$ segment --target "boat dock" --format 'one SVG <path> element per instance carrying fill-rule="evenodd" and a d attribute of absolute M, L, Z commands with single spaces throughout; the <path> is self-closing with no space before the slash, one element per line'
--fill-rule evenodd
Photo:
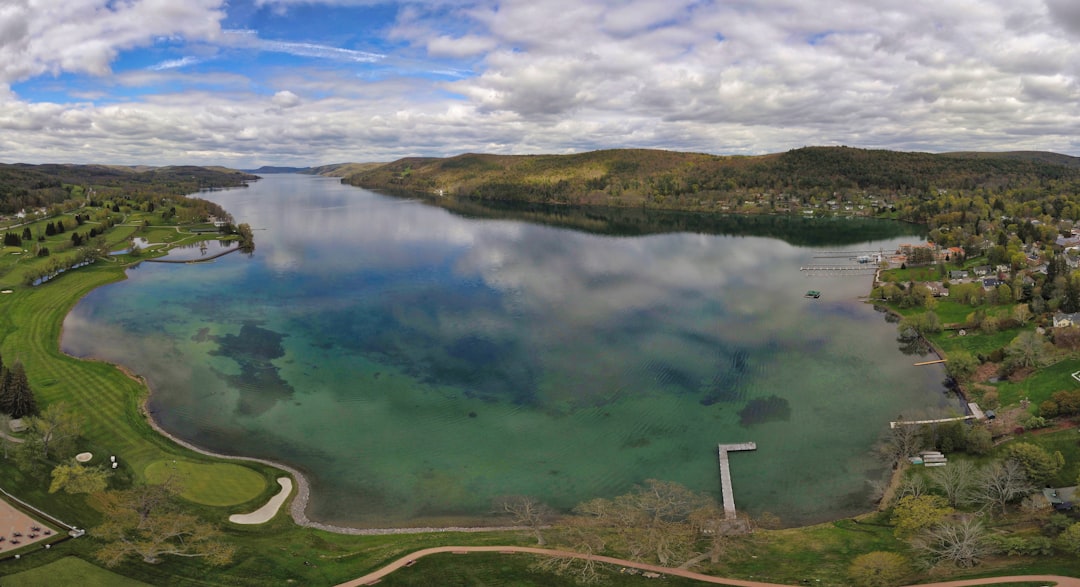
<path fill-rule="evenodd" d="M 943 423 L 972 420 L 981 421 L 986 420 L 987 417 L 981 408 L 974 402 L 969 402 L 967 406 L 969 414 L 965 416 L 946 418 L 925 420 L 909 421 L 896 421 L 890 422 L 890 428 L 894 429 L 900 426 L 906 426 Z"/>
<path fill-rule="evenodd" d="M 877 270 L 877 266 L 872 264 L 848 265 L 833 265 L 815 264 L 800 267 L 800 271 L 809 276 L 858 276 L 875 274 Z"/>
<path fill-rule="evenodd" d="M 756 450 L 756 445 L 753 441 L 744 443 L 730 444 L 718 444 L 719 462 L 724 510 L 726 519 L 731 520 L 736 519 L 736 512 L 731 481 L 730 467 L 729 462 L 729 452 L 734 451 L 739 451 Z"/>

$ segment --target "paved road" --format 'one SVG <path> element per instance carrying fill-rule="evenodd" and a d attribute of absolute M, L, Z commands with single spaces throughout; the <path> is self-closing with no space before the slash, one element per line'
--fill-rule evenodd
<path fill-rule="evenodd" d="M 403 557 L 378 570 L 356 579 L 340 584 L 335 587 L 358 587 L 372 584 L 382 578 L 416 560 L 429 555 L 443 553 L 465 554 L 472 552 L 526 553 L 539 555 L 581 558 L 591 558 L 597 561 L 619 566 L 633 568 L 697 580 L 707 583 L 737 587 L 792 587 L 786 585 L 716 577 L 686 570 L 669 568 L 610 557 L 584 554 L 575 552 L 527 547 L 501 546 L 445 546 L 420 550 Z M 974 587 L 1002 583 L 1031 581 L 1036 582 L 1057 583 L 1058 587 L 1080 587 L 1080 579 L 1045 575 L 1031 575 L 946 582 L 921 585 L 911 587 Z"/>

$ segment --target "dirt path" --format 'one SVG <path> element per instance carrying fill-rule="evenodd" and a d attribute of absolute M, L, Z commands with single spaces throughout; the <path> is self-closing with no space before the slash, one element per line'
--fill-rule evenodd
<path fill-rule="evenodd" d="M 712 584 L 725 585 L 733 587 L 791 587 L 786 585 L 716 577 L 681 569 L 669 568 L 610 557 L 584 554 L 575 552 L 527 547 L 505 546 L 445 546 L 420 550 L 405 556 L 378 570 L 356 579 L 338 585 L 335 587 L 357 587 L 373 584 L 382 578 L 420 558 L 434 554 L 444 553 L 465 554 L 471 552 L 524 553 L 551 556 L 591 559 L 604 563 L 692 579 Z M 1052 583 L 1057 583 L 1058 587 L 1080 587 L 1080 579 L 1045 575 L 1032 575 L 957 581 L 920 585 L 911 587 L 972 587 L 1003 583 L 1028 581 Z"/>

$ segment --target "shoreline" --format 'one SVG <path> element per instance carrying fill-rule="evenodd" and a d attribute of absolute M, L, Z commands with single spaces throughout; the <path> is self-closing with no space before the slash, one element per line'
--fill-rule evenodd
<path fill-rule="evenodd" d="M 143 387 L 147 391 L 138 403 L 138 412 L 154 432 L 177 445 L 199 454 L 222 460 L 257 463 L 277 469 L 291 476 L 295 484 L 295 491 L 290 494 L 289 516 L 297 526 L 346 535 L 390 535 L 452 532 L 457 533 L 468 533 L 530 530 L 522 526 L 473 526 L 362 528 L 343 526 L 315 521 L 307 517 L 306 512 L 311 495 L 310 484 L 305 475 L 295 467 L 267 459 L 220 453 L 200 447 L 169 432 L 160 425 L 146 407 L 153 393 L 149 380 L 126 365 L 89 356 L 83 357 L 72 355 L 64 351 L 62 341 L 65 331 L 63 322 L 82 298 L 98 288 L 93 287 L 73 302 L 61 321 L 56 343 L 58 352 L 75 360 L 105 363 L 115 368 L 123 375 Z M 127 270 L 145 260 L 141 260 L 123 267 L 122 279 L 127 279 Z M 225 253 L 233 252 L 240 249 L 234 248 Z"/>
<path fill-rule="evenodd" d="M 139 405 L 139 411 L 154 431 L 173 442 L 196 453 L 225 460 L 257 463 L 279 469 L 291 475 L 296 483 L 296 490 L 289 508 L 290 517 L 298 526 L 316 529 L 339 534 L 354 535 L 384 535 L 452 532 L 484 532 L 529 530 L 525 526 L 424 527 L 361 528 L 342 526 L 314 521 L 307 517 L 306 512 L 311 493 L 310 484 L 304 474 L 294 467 L 267 459 L 220 453 L 203 448 L 178 437 L 162 428 L 145 407 L 152 393 L 152 388 L 143 376 L 137 376 L 148 392 Z M 132 371 L 116 366 L 131 377 Z"/>
<path fill-rule="evenodd" d="M 104 362 L 116 368 L 127 377 L 144 387 L 147 392 L 139 401 L 137 409 L 154 432 L 176 444 L 193 452 L 209 457 L 230 461 L 256 463 L 277 469 L 291 476 L 296 484 L 295 495 L 290 494 L 292 500 L 289 506 L 289 516 L 297 526 L 345 535 L 395 535 L 437 533 L 472 533 L 531 530 L 524 526 L 445 526 L 364 528 L 340 525 L 312 520 L 306 513 L 311 497 L 311 484 L 303 473 L 295 467 L 274 460 L 218 452 L 201 447 L 164 429 L 147 408 L 154 390 L 146 378 L 124 365 L 91 357 L 78 357 L 65 353 L 58 339 L 58 351 L 77 360 Z M 869 508 L 860 514 L 838 518 L 843 519 L 874 512 L 874 508 Z M 880 270 L 873 275 L 871 283 L 872 290 L 878 280 Z M 125 280 L 127 269 L 137 262 L 123 267 Z M 61 322 L 60 335 L 61 341 L 65 330 Z M 227 254 L 239 249 L 233 248 L 218 255 Z M 939 350 L 930 345 L 934 352 L 940 356 Z"/>

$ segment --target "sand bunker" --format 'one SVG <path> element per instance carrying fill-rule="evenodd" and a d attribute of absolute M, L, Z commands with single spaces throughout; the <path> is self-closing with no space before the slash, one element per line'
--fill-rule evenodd
<path fill-rule="evenodd" d="M 290 478 L 282 477 L 277 479 L 278 484 L 281 486 L 281 490 L 264 505 L 255 511 L 247 514 L 234 514 L 229 517 L 229 521 L 238 524 L 259 524 L 267 522 L 274 517 L 291 492 L 293 484 Z"/>

